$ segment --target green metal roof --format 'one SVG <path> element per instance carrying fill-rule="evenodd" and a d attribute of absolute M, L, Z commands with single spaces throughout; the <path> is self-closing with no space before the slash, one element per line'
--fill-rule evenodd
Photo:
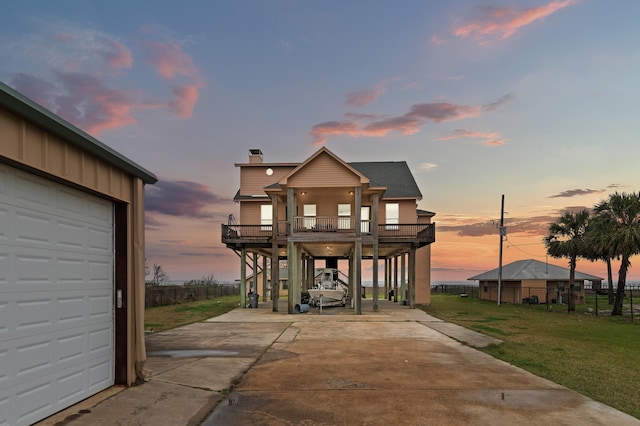
<path fill-rule="evenodd" d="M 128 173 L 142 179 L 144 183 L 151 184 L 156 183 L 158 179 L 155 175 L 78 128 L 23 95 L 0 81 L 0 106 L 18 116 L 57 136 L 63 140 Z"/>

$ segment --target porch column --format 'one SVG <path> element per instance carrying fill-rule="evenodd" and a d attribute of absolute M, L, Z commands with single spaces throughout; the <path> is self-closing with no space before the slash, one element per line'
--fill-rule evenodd
<path fill-rule="evenodd" d="M 252 261 L 253 275 L 252 284 L 250 290 L 250 292 L 256 293 L 257 295 L 258 291 L 258 255 L 255 251 L 252 256 Z"/>
<path fill-rule="evenodd" d="M 352 308 L 355 308 L 355 298 L 356 300 L 355 291 L 355 284 L 353 271 L 354 269 L 354 250 L 352 250 L 348 259 L 348 263 L 349 275 L 348 277 L 349 281 L 349 286 L 348 293 L 351 298 L 352 302 Z"/>
<path fill-rule="evenodd" d="M 301 291 L 306 289 L 308 284 L 307 283 L 308 278 L 307 263 L 307 256 L 303 251 L 301 254 Z"/>
<path fill-rule="evenodd" d="M 355 189 L 355 206 L 356 238 L 354 252 L 354 269 L 355 291 L 355 313 L 359 315 L 362 313 L 362 286 L 361 277 L 362 255 L 362 236 L 361 213 L 361 198 L 362 194 L 361 187 L 357 186 Z"/>
<path fill-rule="evenodd" d="M 240 258 L 241 262 L 240 268 L 240 305 L 243 309 L 247 307 L 246 281 L 246 258 L 247 252 L 245 246 L 241 250 L 241 254 Z"/>
<path fill-rule="evenodd" d="M 407 287 L 406 286 L 406 254 L 402 252 L 401 259 L 401 288 L 400 292 L 401 296 L 401 300 L 400 298 L 401 303 L 405 304 L 407 299 L 406 294 Z"/>
<path fill-rule="evenodd" d="M 298 247 L 291 239 L 293 232 L 293 226 L 296 202 L 294 189 L 288 186 L 287 193 L 287 229 L 288 245 L 287 262 L 289 275 L 288 276 L 289 287 L 288 294 L 288 313 L 292 315 L 295 311 L 295 304 L 300 302 L 300 288 L 301 282 Z"/>
<path fill-rule="evenodd" d="M 398 255 L 394 256 L 394 264 L 393 273 L 394 277 L 393 281 L 394 285 L 394 296 L 393 300 L 396 304 L 398 301 Z"/>
<path fill-rule="evenodd" d="M 263 302 L 267 302 L 267 258 L 266 256 L 262 256 L 262 284 Z"/>
<path fill-rule="evenodd" d="M 279 286 L 280 286 L 279 273 L 279 258 L 277 237 L 278 235 L 278 196 L 273 194 L 272 201 L 272 238 L 271 261 L 271 279 L 272 305 L 272 312 L 278 312 Z"/>
<path fill-rule="evenodd" d="M 307 285 L 306 289 L 309 290 L 307 289 L 313 288 L 315 275 L 315 258 L 314 258 L 310 256 L 308 257 L 307 258 Z"/>
<path fill-rule="evenodd" d="M 385 299 L 388 299 L 390 289 L 391 273 L 391 261 L 389 258 L 385 258 L 385 296 L 384 294 Z"/>
<path fill-rule="evenodd" d="M 409 305 L 411 309 L 415 309 L 415 301 L 416 269 L 415 271 L 416 265 L 416 248 L 412 246 L 409 253 Z"/>
<path fill-rule="evenodd" d="M 379 239 L 378 218 L 379 200 L 379 196 L 377 193 L 372 196 L 372 223 L 370 224 L 373 235 L 373 267 L 372 271 L 373 279 L 373 312 L 378 312 L 379 308 L 378 304 L 379 294 L 378 274 L 379 272 Z"/>

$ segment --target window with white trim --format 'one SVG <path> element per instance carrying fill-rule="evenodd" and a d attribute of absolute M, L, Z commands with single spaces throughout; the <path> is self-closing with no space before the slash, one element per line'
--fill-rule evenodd
<path fill-rule="evenodd" d="M 351 229 L 351 204 L 338 204 L 338 229 Z"/>
<path fill-rule="evenodd" d="M 261 205 L 261 231 L 271 231 L 273 223 L 273 217 L 272 213 L 273 213 L 272 205 Z"/>
<path fill-rule="evenodd" d="M 316 224 L 316 204 L 304 204 L 303 207 L 304 223 L 304 227 L 308 229 L 314 228 Z"/>
<path fill-rule="evenodd" d="M 390 230 L 397 230 L 399 227 L 396 225 L 399 224 L 399 203 L 386 203 L 385 210 L 385 216 L 386 220 L 385 221 L 386 225 L 385 229 Z"/>

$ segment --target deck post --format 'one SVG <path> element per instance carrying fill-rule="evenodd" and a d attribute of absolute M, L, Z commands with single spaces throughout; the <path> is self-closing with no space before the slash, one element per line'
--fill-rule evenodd
<path fill-rule="evenodd" d="M 313 288 L 314 284 L 315 274 L 315 260 L 312 256 L 308 256 L 310 257 L 307 257 L 307 285 L 306 290 Z"/>
<path fill-rule="evenodd" d="M 411 309 L 415 309 L 415 296 L 416 274 L 416 247 L 412 246 L 409 253 L 409 305 Z"/>
<path fill-rule="evenodd" d="M 252 263 L 253 273 L 252 284 L 250 290 L 254 293 L 258 294 L 258 255 L 255 251 L 252 255 Z"/>
<path fill-rule="evenodd" d="M 373 279 L 373 312 L 378 312 L 379 308 L 378 304 L 379 294 L 379 285 L 378 281 L 379 267 L 379 235 L 378 222 L 379 196 L 376 192 L 372 197 L 372 224 L 372 228 L 373 244 L 373 267 L 372 271 Z"/>
<path fill-rule="evenodd" d="M 267 258 L 266 256 L 262 256 L 262 284 L 263 302 L 267 302 Z"/>
<path fill-rule="evenodd" d="M 278 304 L 280 283 L 279 276 L 279 262 L 278 243 L 277 239 L 278 233 L 278 195 L 272 195 L 272 236 L 271 265 L 271 279 L 272 305 L 272 312 L 278 312 Z"/>
<path fill-rule="evenodd" d="M 362 229 L 361 218 L 362 190 L 360 186 L 355 186 L 355 215 L 356 227 L 355 231 L 356 237 L 354 252 L 354 265 L 355 293 L 355 313 L 359 315 L 362 313 L 362 283 L 361 278 L 362 256 Z"/>
<path fill-rule="evenodd" d="M 394 266 L 393 271 L 394 277 L 393 281 L 394 285 L 394 297 L 393 299 L 394 303 L 398 303 L 398 255 L 394 256 Z"/>
<path fill-rule="evenodd" d="M 401 258 L 401 288 L 400 292 L 401 296 L 400 302 L 404 304 L 405 304 L 407 299 L 406 294 L 406 288 L 407 290 L 406 281 L 406 253 L 402 253 Z"/>
<path fill-rule="evenodd" d="M 240 255 L 241 260 L 240 281 L 240 305 L 243 309 L 247 307 L 246 281 L 246 259 L 247 251 L 245 247 L 242 247 L 241 252 L 241 257 Z"/>
<path fill-rule="evenodd" d="M 295 214 L 295 208 L 296 204 L 294 188 L 288 186 L 287 191 L 287 233 L 288 237 L 287 248 L 287 263 L 289 276 L 288 277 L 288 313 L 292 315 L 295 311 L 296 298 L 295 297 L 296 293 L 298 293 L 298 300 L 300 296 L 300 280 L 298 248 L 296 243 L 295 243 L 290 239 L 293 234 L 293 222 Z"/>

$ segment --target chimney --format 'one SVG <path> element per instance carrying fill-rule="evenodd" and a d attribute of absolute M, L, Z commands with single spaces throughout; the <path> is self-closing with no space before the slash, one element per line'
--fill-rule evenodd
<path fill-rule="evenodd" d="M 259 149 L 250 149 L 249 152 L 249 162 L 252 163 L 262 163 L 263 161 L 263 154 L 261 150 Z"/>

